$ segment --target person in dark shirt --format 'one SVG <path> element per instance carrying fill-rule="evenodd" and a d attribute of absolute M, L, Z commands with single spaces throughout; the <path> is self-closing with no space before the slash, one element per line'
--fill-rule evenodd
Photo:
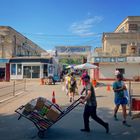
<path fill-rule="evenodd" d="M 89 75 L 85 75 L 87 76 L 83 77 L 83 79 L 85 82 L 85 86 L 82 91 L 81 93 L 82 95 L 85 90 L 86 96 L 79 101 L 84 104 L 86 101 L 86 103 L 83 116 L 84 120 L 84 129 L 81 129 L 81 131 L 88 132 L 90 132 L 89 122 L 89 118 L 91 115 L 92 119 L 93 119 L 105 128 L 107 134 L 108 132 L 109 134 L 109 124 L 105 122 L 100 118 L 98 117 L 96 113 L 97 103 L 94 89 L 91 83 L 90 82 L 90 77 Z"/>

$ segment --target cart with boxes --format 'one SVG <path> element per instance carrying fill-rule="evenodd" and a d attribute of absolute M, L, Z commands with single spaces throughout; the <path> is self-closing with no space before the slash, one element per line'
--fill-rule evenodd
<path fill-rule="evenodd" d="M 38 132 L 38 136 L 41 138 L 45 137 L 44 136 L 44 132 L 54 124 L 62 118 L 77 106 L 80 104 L 80 99 L 83 97 L 81 97 L 75 101 L 69 106 L 64 110 L 61 108 L 56 104 L 54 104 L 50 101 L 42 97 L 38 97 L 40 98 L 34 99 L 32 100 L 25 105 L 20 106 L 19 108 L 14 111 L 19 114 L 19 116 L 18 120 L 22 117 L 24 117 L 29 120 L 32 121 L 39 131 Z"/>

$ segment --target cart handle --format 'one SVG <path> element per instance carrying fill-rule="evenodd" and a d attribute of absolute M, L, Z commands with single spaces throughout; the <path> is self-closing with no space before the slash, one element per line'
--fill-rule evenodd
<path fill-rule="evenodd" d="M 25 106 L 23 105 L 21 106 L 14 111 L 17 112 L 18 110 L 22 110 Z"/>
<path fill-rule="evenodd" d="M 22 116 L 21 114 L 18 118 L 18 120 L 20 120 Z"/>

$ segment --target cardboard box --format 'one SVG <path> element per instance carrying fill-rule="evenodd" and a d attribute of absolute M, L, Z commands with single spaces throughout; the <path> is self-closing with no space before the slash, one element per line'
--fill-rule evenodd
<path fill-rule="evenodd" d="M 36 106 L 34 106 L 29 103 L 28 102 L 25 106 L 25 110 L 28 111 L 33 111 L 35 107 Z"/>
<path fill-rule="evenodd" d="M 26 104 L 24 109 L 22 113 L 27 116 L 28 115 L 35 109 L 35 105 L 34 107 L 31 103 L 30 105 L 30 102 Z"/>
<path fill-rule="evenodd" d="M 47 118 L 52 121 L 56 121 L 59 116 L 60 116 L 60 112 L 57 111 L 52 109 L 51 107 L 50 109 L 46 115 Z"/>
<path fill-rule="evenodd" d="M 39 111 L 43 108 L 44 104 L 44 99 L 40 97 L 40 98 L 37 99 L 37 103 L 36 104 L 35 109 Z"/>
<path fill-rule="evenodd" d="M 25 109 L 28 111 L 33 111 L 36 105 L 37 101 L 38 100 L 34 99 L 32 100 L 25 105 Z"/>
<path fill-rule="evenodd" d="M 53 103 L 51 101 L 47 100 L 46 100 L 44 104 L 45 104 L 45 107 L 46 105 L 49 109 L 51 107 Z"/>

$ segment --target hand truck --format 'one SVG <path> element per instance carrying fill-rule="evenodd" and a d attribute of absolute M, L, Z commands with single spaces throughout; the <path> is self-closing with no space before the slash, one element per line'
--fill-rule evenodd
<path fill-rule="evenodd" d="M 77 106 L 80 104 L 80 99 L 84 98 L 82 96 L 75 101 L 63 111 L 60 110 L 58 106 L 57 106 L 54 104 L 51 105 L 53 106 L 59 111 L 60 111 L 60 114 L 58 118 L 54 121 L 50 120 L 46 118 L 45 118 L 37 112 L 33 111 L 28 115 L 25 115 L 23 112 L 24 108 L 25 110 L 25 105 L 23 105 L 16 109 L 15 112 L 19 114 L 20 115 L 18 119 L 18 120 L 22 118 L 20 117 L 24 117 L 34 123 L 34 124 L 37 128 L 38 130 L 38 134 L 39 138 L 43 138 L 44 136 L 44 132 L 57 122 L 61 119 L 71 111 Z"/>

